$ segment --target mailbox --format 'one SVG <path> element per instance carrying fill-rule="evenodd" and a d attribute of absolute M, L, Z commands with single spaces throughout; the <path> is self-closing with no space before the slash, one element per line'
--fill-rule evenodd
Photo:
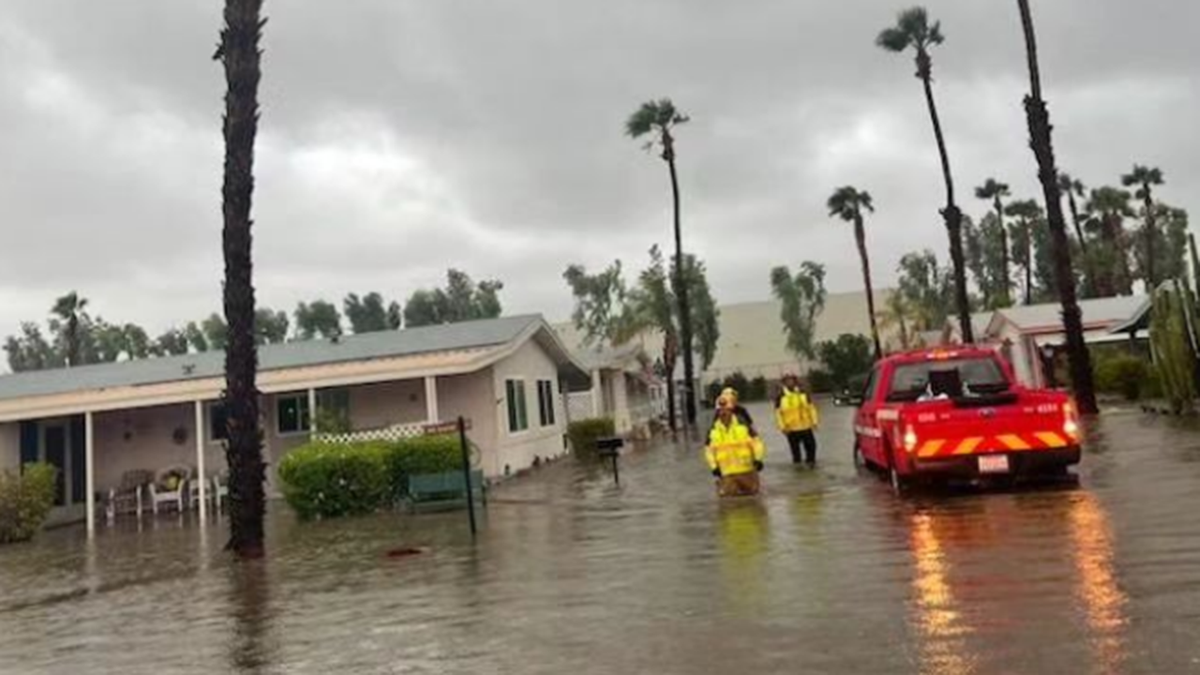
<path fill-rule="evenodd" d="M 601 438 L 596 441 L 596 445 L 598 453 L 601 457 L 608 457 L 618 455 L 621 449 L 624 445 L 624 439 L 619 437 L 613 437 L 609 438 Z"/>

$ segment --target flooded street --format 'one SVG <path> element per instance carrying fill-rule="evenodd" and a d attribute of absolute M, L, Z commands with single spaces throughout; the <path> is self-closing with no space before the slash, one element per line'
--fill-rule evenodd
<path fill-rule="evenodd" d="M 1133 413 L 1110 413 L 1094 425 L 1077 486 L 995 493 L 954 492 L 898 499 L 882 481 L 858 474 L 850 459 L 850 410 L 826 407 L 818 470 L 795 470 L 765 408 L 751 408 L 770 443 L 764 495 L 758 502 L 718 503 L 698 448 L 665 444 L 631 453 L 622 460 L 620 488 L 605 470 L 565 460 L 495 490 L 477 542 L 472 545 L 463 513 L 379 517 L 302 525 L 283 512 L 271 514 L 269 560 L 234 567 L 222 552 L 224 524 L 201 528 L 172 519 L 102 531 L 94 544 L 86 543 L 79 528 L 49 532 L 33 545 L 0 549 L 0 673 L 733 673 L 1200 673 L 1200 428 Z M 388 559 L 387 551 L 404 546 L 429 548 L 420 555 Z"/>

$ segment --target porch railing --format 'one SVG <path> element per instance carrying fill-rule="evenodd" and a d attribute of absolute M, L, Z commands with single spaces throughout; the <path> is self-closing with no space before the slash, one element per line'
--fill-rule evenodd
<path fill-rule="evenodd" d="M 397 441 L 425 435 L 432 433 L 445 433 L 441 425 L 433 424 L 420 423 L 414 424 L 395 425 L 381 428 L 330 434 L 316 434 L 314 438 L 315 442 L 330 444 L 343 444 L 378 441 Z"/>

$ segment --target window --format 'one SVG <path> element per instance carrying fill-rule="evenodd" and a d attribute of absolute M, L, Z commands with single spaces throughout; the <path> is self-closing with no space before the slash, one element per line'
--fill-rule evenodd
<path fill-rule="evenodd" d="M 317 403 L 316 426 L 318 431 L 322 433 L 343 433 L 351 431 L 350 402 L 349 389 L 329 389 L 317 392 Z"/>
<path fill-rule="evenodd" d="M 893 375 L 888 401 L 916 401 L 934 378 L 942 374 L 955 373 L 959 382 L 975 392 L 989 392 L 994 393 L 1008 390 L 1010 386 L 997 361 L 992 358 L 970 358 L 950 360 L 932 361 L 908 364 L 897 367 Z"/>
<path fill-rule="evenodd" d="M 304 433 L 310 431 L 310 414 L 307 394 L 282 396 L 277 399 L 277 431 L 280 436 Z"/>
<path fill-rule="evenodd" d="M 539 419 L 541 427 L 552 426 L 556 423 L 555 413 L 554 389 L 552 380 L 538 380 L 538 387 Z"/>
<path fill-rule="evenodd" d="M 227 440 L 227 417 L 225 408 L 222 403 L 212 403 L 209 407 L 209 442 L 217 442 Z"/>
<path fill-rule="evenodd" d="M 528 430 L 528 421 L 525 384 L 524 380 L 506 379 L 506 394 L 509 430 L 511 434 Z"/>

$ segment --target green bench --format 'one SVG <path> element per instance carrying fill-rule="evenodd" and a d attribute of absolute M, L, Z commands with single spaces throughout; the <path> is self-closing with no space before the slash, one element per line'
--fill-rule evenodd
<path fill-rule="evenodd" d="M 413 475 L 408 477 L 407 490 L 407 500 L 410 512 L 421 508 L 450 508 L 466 505 L 467 491 L 463 474 L 460 470 L 442 473 Z M 474 470 L 470 472 L 471 494 L 486 506 L 487 502 L 486 487 L 482 471 Z"/>

